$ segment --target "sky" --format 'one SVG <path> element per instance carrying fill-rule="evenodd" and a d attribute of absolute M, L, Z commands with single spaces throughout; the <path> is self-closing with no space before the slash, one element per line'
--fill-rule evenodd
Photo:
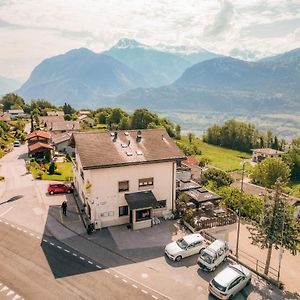
<path fill-rule="evenodd" d="M 120 38 L 131 38 L 143 43 L 154 47 L 158 45 L 185 46 L 190 49 L 204 49 L 214 52 L 250 60 L 286 51 L 300 47 L 300 0 L 152 0 L 20 0 L 0 0 L 0 75 L 10 78 L 25 80 L 30 74 L 34 67 L 46 58 L 64 53 L 73 48 L 86 47 L 96 52 L 100 52 L 113 46 Z"/>

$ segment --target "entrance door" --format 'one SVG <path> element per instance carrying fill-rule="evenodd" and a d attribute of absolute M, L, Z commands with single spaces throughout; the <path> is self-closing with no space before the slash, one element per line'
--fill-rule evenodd
<path fill-rule="evenodd" d="M 133 216 L 132 211 L 130 208 L 129 215 L 129 223 L 131 223 L 132 225 L 133 220 Z"/>

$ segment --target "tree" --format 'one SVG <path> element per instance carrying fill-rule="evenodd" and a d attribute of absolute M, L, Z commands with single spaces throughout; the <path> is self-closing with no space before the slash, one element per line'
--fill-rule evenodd
<path fill-rule="evenodd" d="M 202 173 L 200 180 L 201 180 L 202 184 L 206 185 L 211 181 L 215 183 L 217 188 L 221 187 L 222 186 L 228 186 L 233 182 L 233 178 L 225 172 L 221 170 L 213 168 L 211 168 Z"/>
<path fill-rule="evenodd" d="M 293 140 L 291 145 L 290 147 L 284 156 L 284 161 L 288 164 L 291 169 L 291 179 L 295 181 L 299 181 L 300 179 L 300 138 Z"/>
<path fill-rule="evenodd" d="M 63 108 L 64 114 L 66 114 L 73 115 L 71 114 L 75 113 L 75 109 L 70 106 L 72 105 L 65 103 L 64 104 Z"/>
<path fill-rule="evenodd" d="M 188 134 L 188 140 L 190 144 L 191 144 L 194 138 L 194 134 L 190 132 Z"/>
<path fill-rule="evenodd" d="M 175 139 L 180 140 L 181 138 L 181 127 L 178 123 L 175 128 Z"/>
<path fill-rule="evenodd" d="M 110 121 L 115 124 L 119 124 L 123 115 L 123 111 L 119 108 L 114 108 L 112 111 L 110 118 Z"/>
<path fill-rule="evenodd" d="M 274 187 L 274 191 L 266 195 L 264 201 L 264 205 L 259 222 L 253 222 L 252 226 L 248 227 L 251 239 L 253 244 L 257 245 L 263 249 L 267 248 L 268 250 L 264 272 L 267 275 L 269 271 L 270 262 L 273 248 L 277 249 L 282 246 L 284 248 L 288 250 L 295 256 L 297 252 L 297 247 L 300 242 L 300 224 L 294 218 L 294 209 L 288 202 L 282 192 L 283 183 L 279 180 L 277 180 Z"/>
<path fill-rule="evenodd" d="M 154 123 L 158 125 L 160 124 L 158 116 L 155 114 L 146 109 L 138 109 L 134 111 L 134 112 L 131 119 L 131 123 L 132 129 L 144 129 L 148 128 L 148 125 L 153 122 Z"/>
<path fill-rule="evenodd" d="M 130 121 L 129 117 L 125 116 L 123 116 L 120 122 L 119 129 L 124 130 L 130 129 Z"/>
<path fill-rule="evenodd" d="M 289 179 L 291 171 L 289 167 L 282 159 L 278 158 L 268 158 L 257 164 L 253 169 L 251 174 L 250 175 L 250 179 L 251 177 L 253 183 L 264 186 L 265 187 L 270 188 L 274 185 L 278 178 L 281 178 L 282 182 L 286 183 Z"/>
<path fill-rule="evenodd" d="M 54 162 L 51 162 L 48 168 L 48 171 L 50 175 L 55 174 L 56 166 Z"/>
<path fill-rule="evenodd" d="M 3 105 L 3 110 L 6 111 L 12 109 L 13 105 L 16 108 L 20 109 L 24 107 L 25 106 L 25 102 L 24 102 L 23 98 L 22 98 L 16 94 L 12 93 L 10 93 L 3 96 L 3 97 L 1 101 L 0 101 Z"/>
<path fill-rule="evenodd" d="M 34 125 L 33 116 L 32 113 L 30 117 L 31 123 L 30 121 L 31 127 L 30 128 L 30 132 L 33 132 L 34 130 Z"/>

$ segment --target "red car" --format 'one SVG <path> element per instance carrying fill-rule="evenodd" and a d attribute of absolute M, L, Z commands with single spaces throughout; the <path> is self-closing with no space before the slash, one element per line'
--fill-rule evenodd
<path fill-rule="evenodd" d="M 58 193 L 71 193 L 73 192 L 73 188 L 72 187 L 65 184 L 51 183 L 48 188 L 48 193 L 51 195 Z"/>

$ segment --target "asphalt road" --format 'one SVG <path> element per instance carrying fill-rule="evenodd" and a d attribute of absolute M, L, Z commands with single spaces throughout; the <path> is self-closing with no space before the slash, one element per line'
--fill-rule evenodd
<path fill-rule="evenodd" d="M 24 233 L 20 227 L 13 228 L 10 224 L 0 222 L 0 299 L 45 299 L 148 299 L 155 298 L 126 279 L 112 271 L 105 270 L 85 256 L 73 251 L 58 241 L 47 237 L 40 237 L 37 235 Z"/>

